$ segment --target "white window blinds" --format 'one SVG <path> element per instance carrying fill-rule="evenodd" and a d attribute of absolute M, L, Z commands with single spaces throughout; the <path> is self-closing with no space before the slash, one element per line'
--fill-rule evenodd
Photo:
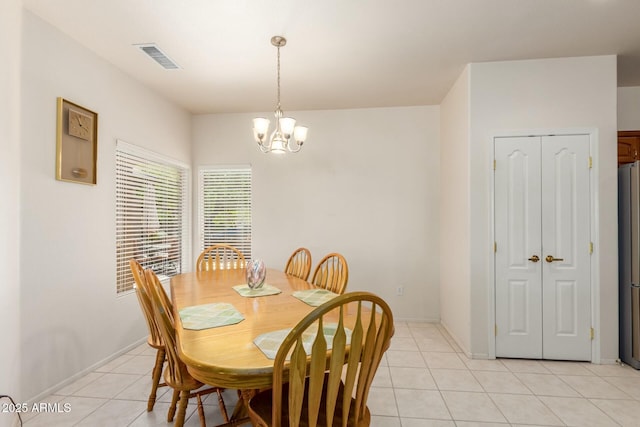
<path fill-rule="evenodd" d="M 252 171 L 248 165 L 238 167 L 204 167 L 199 170 L 199 225 L 201 250 L 215 244 L 228 244 L 235 247 L 241 251 L 247 261 L 251 259 L 251 201 L 252 197 L 251 188 Z"/>
<path fill-rule="evenodd" d="M 160 278 L 174 276 L 182 271 L 186 261 L 189 217 L 188 202 L 188 167 L 140 148 L 118 141 L 116 152 L 116 260 L 117 294 L 133 289 L 133 278 L 130 271 L 129 260 L 134 257 L 144 268 L 151 268 Z"/>

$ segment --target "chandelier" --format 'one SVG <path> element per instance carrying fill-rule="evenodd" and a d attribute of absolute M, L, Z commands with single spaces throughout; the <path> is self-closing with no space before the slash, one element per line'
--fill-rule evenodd
<path fill-rule="evenodd" d="M 296 153 L 300 150 L 307 137 L 308 128 L 303 126 L 296 126 L 296 119 L 288 117 L 283 117 L 280 101 L 280 48 L 286 45 L 286 39 L 281 36 L 275 36 L 271 38 L 271 44 L 277 48 L 277 104 L 275 112 L 276 126 L 267 141 L 266 137 L 269 131 L 270 120 L 263 118 L 253 118 L 253 127 L 254 137 L 259 146 L 260 150 L 264 153 L 283 153 L 287 152 Z"/>

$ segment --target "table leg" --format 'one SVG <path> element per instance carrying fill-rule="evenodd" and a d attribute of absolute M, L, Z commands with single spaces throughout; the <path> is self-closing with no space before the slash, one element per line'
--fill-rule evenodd
<path fill-rule="evenodd" d="M 249 418 L 248 411 L 248 403 L 251 398 L 256 394 L 258 390 L 251 389 L 239 390 L 238 392 L 239 398 L 229 422 L 216 427 L 227 427 L 236 426 L 249 423 L 251 422 Z"/>
<path fill-rule="evenodd" d="M 239 390 L 239 399 L 238 403 L 234 409 L 234 413 L 231 418 L 232 420 L 236 419 L 247 418 L 248 416 L 248 403 L 251 398 L 257 394 L 258 390 L 250 389 L 245 389 L 243 390 Z"/>

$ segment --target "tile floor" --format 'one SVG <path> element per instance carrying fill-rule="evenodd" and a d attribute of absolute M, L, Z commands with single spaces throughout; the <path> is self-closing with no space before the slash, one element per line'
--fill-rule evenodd
<path fill-rule="evenodd" d="M 494 360 L 470 360 L 463 354 L 441 326 L 433 324 L 399 322 L 390 348 L 387 352 L 371 389 L 368 404 L 372 414 L 372 426 L 396 427 L 547 426 L 640 426 L 640 372 L 626 366 L 610 365 L 594 365 L 586 363 L 504 359 Z M 171 426 L 165 420 L 170 398 L 167 388 L 160 389 L 154 412 L 146 413 L 146 401 L 150 387 L 150 371 L 154 363 L 154 352 L 145 344 L 116 359 L 48 397 L 45 402 L 64 404 L 69 402 L 71 410 L 66 413 L 27 413 L 23 419 L 26 427 L 47 426 Z M 222 422 L 215 396 L 210 394 L 204 402 L 207 425 L 213 426 Z M 189 403 L 186 426 L 199 426 L 199 421 L 194 402 Z M 234 392 L 227 390 L 225 400 L 230 413 L 236 400 Z"/>

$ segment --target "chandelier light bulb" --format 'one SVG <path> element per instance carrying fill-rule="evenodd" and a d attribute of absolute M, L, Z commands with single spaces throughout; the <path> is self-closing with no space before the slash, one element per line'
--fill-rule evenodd
<path fill-rule="evenodd" d="M 289 117 L 285 117 L 280 119 L 280 127 L 284 137 L 288 140 L 291 136 L 293 133 L 295 127 L 296 121 L 295 119 Z"/>
<path fill-rule="evenodd" d="M 294 130 L 294 139 L 297 143 L 298 145 L 302 145 L 306 139 L 307 138 L 308 128 L 304 126 L 296 126 Z"/>
<path fill-rule="evenodd" d="M 262 141 L 263 143 L 266 135 L 268 133 L 270 122 L 267 118 L 254 118 L 253 121 L 254 136 L 258 142 Z"/>

